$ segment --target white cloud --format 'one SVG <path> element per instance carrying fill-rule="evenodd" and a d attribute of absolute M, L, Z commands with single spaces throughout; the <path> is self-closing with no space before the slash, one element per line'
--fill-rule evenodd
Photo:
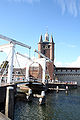
<path fill-rule="evenodd" d="M 57 67 L 80 67 L 80 55 L 76 60 L 70 63 L 66 63 L 58 62 L 55 61 L 56 68 Z"/>
<path fill-rule="evenodd" d="M 72 44 L 68 44 L 64 42 L 61 42 L 57 44 L 67 47 L 72 48 L 78 47 L 76 45 Z"/>
<path fill-rule="evenodd" d="M 66 9 L 65 3 L 64 0 L 57 0 L 60 5 L 62 10 L 62 13 L 63 15 Z"/>
<path fill-rule="evenodd" d="M 62 65 L 63 67 L 62 62 L 55 62 L 56 67 L 62 67 Z"/>
<path fill-rule="evenodd" d="M 71 67 L 80 67 L 80 55 L 75 62 L 74 60 L 71 64 L 70 62 L 69 65 Z"/>
<path fill-rule="evenodd" d="M 68 12 L 75 17 L 77 16 L 80 8 L 80 0 L 56 0 L 56 1 L 60 6 L 62 10 L 62 14 L 63 14 L 67 11 Z"/>
<path fill-rule="evenodd" d="M 69 44 L 68 43 L 67 47 L 74 48 L 77 46 L 75 45 L 71 44 L 73 45 Z"/>
<path fill-rule="evenodd" d="M 24 2 L 22 3 L 26 2 L 31 3 L 35 2 L 39 2 L 41 0 L 7 0 L 10 2 L 20 2 L 18 3 Z"/>

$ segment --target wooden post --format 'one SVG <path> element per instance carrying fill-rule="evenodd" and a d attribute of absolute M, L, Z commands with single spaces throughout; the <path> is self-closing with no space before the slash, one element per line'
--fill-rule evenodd
<path fill-rule="evenodd" d="M 57 94 L 59 90 L 59 86 L 57 86 L 56 90 Z"/>
<path fill-rule="evenodd" d="M 42 91 L 41 93 L 41 97 L 39 99 L 39 103 L 40 105 L 45 104 L 45 91 Z"/>
<path fill-rule="evenodd" d="M 0 79 L 0 86 L 1 84 L 1 77 Z"/>
<path fill-rule="evenodd" d="M 7 86 L 6 97 L 5 110 L 5 115 L 11 119 L 12 120 L 13 120 L 14 116 L 14 87 L 9 86 L 8 88 Z"/>
<path fill-rule="evenodd" d="M 33 97 L 32 93 L 32 89 L 29 89 L 28 94 L 26 93 L 27 102 L 28 101 L 32 101 L 32 97 Z"/>
<path fill-rule="evenodd" d="M 68 86 L 66 86 L 66 95 L 68 92 Z"/>

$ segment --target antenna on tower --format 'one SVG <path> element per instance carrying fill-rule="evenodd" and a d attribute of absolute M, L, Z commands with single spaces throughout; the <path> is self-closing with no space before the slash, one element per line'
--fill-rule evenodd
<path fill-rule="evenodd" d="M 46 26 L 46 33 L 48 33 L 48 26 Z"/>

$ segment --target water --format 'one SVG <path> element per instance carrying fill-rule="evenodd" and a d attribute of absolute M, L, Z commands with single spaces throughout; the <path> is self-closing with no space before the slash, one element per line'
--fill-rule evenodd
<path fill-rule="evenodd" d="M 64 91 L 60 91 L 59 93 L 53 92 L 48 93 L 46 96 L 46 104 L 41 106 L 38 103 L 38 99 L 36 98 L 34 98 L 32 103 L 29 103 L 21 101 L 16 102 L 15 107 L 15 109 L 14 120 L 80 120 L 80 88 L 76 89 L 74 89 L 69 91 L 67 96 Z"/>

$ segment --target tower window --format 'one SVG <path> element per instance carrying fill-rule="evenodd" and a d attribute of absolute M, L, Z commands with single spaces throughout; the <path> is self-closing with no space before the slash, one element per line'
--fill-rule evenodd
<path fill-rule="evenodd" d="M 46 65 L 46 69 L 47 71 L 47 67 Z"/>
<path fill-rule="evenodd" d="M 45 48 L 45 46 L 42 47 Z"/>
<path fill-rule="evenodd" d="M 48 45 L 48 48 L 50 48 L 50 45 Z"/>
<path fill-rule="evenodd" d="M 46 51 L 44 49 L 43 54 L 46 54 Z"/>

